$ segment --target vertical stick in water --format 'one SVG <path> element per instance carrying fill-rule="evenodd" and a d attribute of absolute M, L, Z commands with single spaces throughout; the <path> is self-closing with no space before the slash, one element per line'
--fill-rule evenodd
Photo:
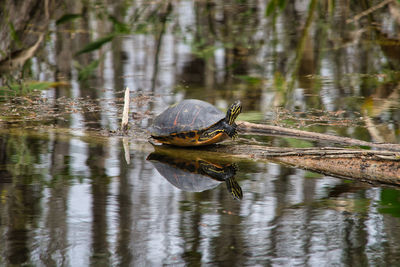
<path fill-rule="evenodd" d="M 130 100 L 130 92 L 128 87 L 126 87 L 124 99 L 124 105 L 122 119 L 121 126 L 121 130 L 125 132 L 127 131 L 128 127 L 129 110 Z"/>

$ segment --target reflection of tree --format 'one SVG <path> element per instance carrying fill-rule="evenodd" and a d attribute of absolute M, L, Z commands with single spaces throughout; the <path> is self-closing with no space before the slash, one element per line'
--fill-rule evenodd
<path fill-rule="evenodd" d="M 56 41 L 55 45 L 56 55 L 56 65 L 55 78 L 62 80 L 70 80 L 72 76 L 72 69 L 73 53 L 79 49 L 80 43 L 81 33 L 76 34 L 78 35 L 73 34 L 73 30 L 77 31 L 80 24 L 78 24 L 71 22 L 67 22 L 61 24 L 57 26 L 57 30 L 55 34 Z M 70 1 L 64 3 L 66 9 L 57 10 L 57 17 L 62 17 L 63 13 L 72 14 L 78 14 L 83 12 L 83 7 L 81 2 L 77 1 Z"/>
<path fill-rule="evenodd" d="M 8 243 L 10 244 L 7 257 L 9 262 L 12 264 L 19 265 L 29 261 L 29 232 L 28 228 L 30 223 L 30 218 L 34 213 L 34 199 L 29 199 L 34 195 L 30 188 L 19 181 L 16 184 L 10 192 L 11 197 L 9 203 L 9 227 L 7 235 Z"/>
<path fill-rule="evenodd" d="M 69 182 L 69 172 L 68 157 L 70 149 L 69 142 L 61 141 L 58 137 L 53 140 L 52 147 L 51 164 L 49 172 L 51 176 L 51 185 L 49 188 L 49 196 L 47 200 L 48 213 L 47 214 L 46 223 L 49 239 L 46 249 L 41 256 L 44 262 L 54 265 L 63 265 L 67 263 L 67 252 L 68 242 L 67 238 L 68 230 L 67 222 L 68 218 L 68 204 Z"/>
<path fill-rule="evenodd" d="M 113 80 L 114 90 L 117 91 L 123 89 L 125 85 L 124 81 L 121 77 L 125 74 L 124 71 L 124 57 L 126 53 L 123 47 L 123 38 L 115 38 L 112 43 L 112 47 L 111 51 L 112 55 L 112 67 L 114 72 L 113 75 Z M 126 7 L 120 3 L 116 3 L 114 10 L 113 16 L 120 21 L 124 21 L 126 14 Z"/>
<path fill-rule="evenodd" d="M 276 206 L 274 211 L 275 217 L 269 224 L 275 226 L 270 232 L 269 237 L 270 240 L 269 255 L 271 255 L 278 258 L 285 254 L 285 251 L 280 251 L 284 247 L 280 243 L 283 238 L 279 236 L 286 231 L 280 229 L 284 227 L 285 219 L 286 221 L 284 210 L 287 205 L 288 207 L 287 199 L 289 187 L 288 180 L 288 176 L 293 173 L 292 169 L 285 168 L 281 168 L 281 171 L 279 175 L 279 179 L 276 180 L 274 184 L 274 195 L 276 198 Z"/>
<path fill-rule="evenodd" d="M 8 137 L 6 136 L 2 136 L 4 137 L 0 137 L 0 166 L 4 166 L 8 163 L 9 157 L 8 153 L 7 152 Z M 0 169 L 0 185 L 4 185 L 4 184 L 12 182 L 12 175 L 9 170 L 5 169 L 7 168 L 2 169 L 4 168 Z M 0 191 L 2 191 L 1 188 Z"/>
<path fill-rule="evenodd" d="M 366 230 L 365 221 L 365 217 L 356 218 L 358 217 L 353 218 L 350 216 L 346 217 L 348 218 L 344 218 L 343 225 L 343 242 L 342 244 L 343 248 L 342 252 L 343 262 L 344 264 L 349 266 L 353 266 L 357 265 L 362 266 L 368 265 L 368 259 L 365 251 L 368 240 L 368 235 Z"/>
<path fill-rule="evenodd" d="M 212 256 L 211 262 L 216 263 L 222 263 L 226 266 L 243 266 L 245 259 L 242 254 L 244 251 L 244 243 L 245 235 L 243 234 L 241 225 L 242 217 L 237 215 L 241 213 L 241 207 L 240 202 L 233 200 L 228 194 L 224 194 L 223 190 L 218 190 L 217 200 L 222 204 L 221 208 L 223 212 L 227 212 L 219 216 L 219 226 L 218 236 L 212 238 L 211 241 L 212 250 L 210 252 Z"/>
<path fill-rule="evenodd" d="M 399 242 L 400 238 L 400 233 L 398 230 L 400 226 L 399 217 L 385 216 L 383 218 L 383 227 L 385 230 L 385 240 L 382 244 L 381 252 L 383 261 L 389 265 L 395 265 L 399 262 L 400 258 L 398 247 Z"/>
<path fill-rule="evenodd" d="M 240 202 L 234 199 L 227 193 L 224 188 L 220 187 L 217 189 L 205 191 L 192 196 L 185 194 L 181 195 L 185 198 L 181 202 L 179 221 L 178 222 L 181 236 L 184 241 L 184 252 L 180 255 L 187 265 L 216 264 L 230 265 L 234 266 L 246 261 L 242 255 L 243 249 L 243 237 L 240 216 Z M 213 202 L 221 203 L 221 206 L 210 209 L 208 215 L 207 208 L 207 204 L 210 200 Z M 212 213 L 216 217 L 216 220 L 207 220 Z M 215 232 L 215 235 L 208 235 L 207 232 Z M 205 246 L 205 244 L 209 239 L 209 245 Z M 217 229 L 213 228 L 217 225 Z M 204 257 L 208 254 L 208 258 Z"/>
<path fill-rule="evenodd" d="M 159 69 L 159 58 L 160 52 L 162 45 L 163 36 L 164 36 L 167 24 L 167 19 L 170 14 L 172 11 L 172 6 L 171 4 L 168 0 L 167 3 L 163 6 L 161 6 L 161 10 L 159 19 L 159 23 L 156 28 L 158 32 L 156 34 L 156 46 L 154 56 L 154 74 L 153 72 L 151 91 L 155 92 L 154 91 L 156 86 L 157 77 Z"/>
<path fill-rule="evenodd" d="M 256 45 L 252 37 L 256 31 L 257 23 L 257 7 L 250 4 L 243 4 L 236 1 L 229 1 L 201 2 L 195 2 L 195 23 L 191 26 L 190 33 L 193 33 L 193 40 L 189 40 L 193 55 L 185 64 L 183 71 L 178 80 L 182 80 L 191 86 L 187 89 L 187 98 L 198 97 L 200 87 L 206 90 L 206 95 L 202 89 L 201 93 L 204 99 L 212 101 L 217 93 L 224 98 L 233 99 L 232 92 L 238 80 L 237 75 L 248 75 L 248 70 L 250 66 L 249 61 L 253 59 L 251 52 L 255 52 L 254 47 Z M 216 50 L 222 51 L 224 53 L 217 58 Z M 215 65 L 217 60 L 222 66 Z M 252 87 L 252 91 L 260 89 Z"/>
<path fill-rule="evenodd" d="M 132 213 L 132 201 L 131 196 L 133 195 L 129 180 L 129 169 L 125 162 L 124 150 L 121 145 L 118 158 L 120 167 L 119 172 L 119 187 L 117 199 L 118 209 L 118 226 L 116 250 L 115 252 L 118 257 L 119 266 L 131 266 L 133 263 L 133 256 L 130 244 L 132 236 L 131 230 L 131 226 L 133 222 Z M 125 53 L 123 46 L 123 38 L 115 38 L 112 44 L 112 65 L 114 72 L 113 80 L 115 93 L 119 90 L 124 87 L 124 80 L 120 78 L 124 76 L 124 70 L 123 66 Z M 124 21 L 127 11 L 126 6 L 121 3 L 116 3 L 114 9 L 113 16 L 120 21 Z"/>
<path fill-rule="evenodd" d="M 180 234 L 185 242 L 184 251 L 182 255 L 182 259 L 186 262 L 186 265 L 189 265 L 193 263 L 200 263 L 201 261 L 202 255 L 200 247 L 201 243 L 201 236 L 199 228 L 200 227 L 201 219 L 200 203 L 193 202 L 190 200 L 185 200 L 193 203 L 190 210 L 186 212 L 183 211 L 179 219 Z"/>
<path fill-rule="evenodd" d="M 131 230 L 131 226 L 133 222 L 132 209 L 132 201 L 131 197 L 133 194 L 129 180 L 129 171 L 128 167 L 125 163 L 124 151 L 121 147 L 119 154 L 120 170 L 120 175 L 118 197 L 117 199 L 118 203 L 118 227 L 119 231 L 118 234 L 116 252 L 119 258 L 119 266 L 131 266 L 133 263 L 133 256 L 130 245 L 132 236 Z"/>
<path fill-rule="evenodd" d="M 110 255 L 108 246 L 107 225 L 107 215 L 108 187 L 109 179 L 105 172 L 106 147 L 106 144 L 94 144 L 89 147 L 88 153 L 87 164 L 90 170 L 92 205 L 92 247 L 91 264 L 95 266 L 109 266 L 109 259 Z M 101 97 L 101 92 L 97 89 L 89 86 L 90 80 L 83 80 L 79 83 L 81 96 L 88 97 L 96 101 L 91 108 L 90 106 L 83 114 L 84 124 L 89 128 L 101 129 L 101 119 L 103 114 L 99 106 L 99 102 L 96 102 Z M 85 43 L 89 43 L 89 36 L 90 28 L 89 19 L 90 13 L 86 11 L 90 10 L 90 3 L 84 2 L 82 8 L 82 13 L 81 27 L 86 34 L 80 34 L 77 38 L 75 45 Z M 82 54 L 77 59 L 81 65 L 86 66 L 93 60 L 93 54 Z M 96 83 L 100 84 L 101 80 L 96 80 Z"/>
<path fill-rule="evenodd" d="M 87 164 L 90 168 L 91 173 L 92 189 L 91 196 L 92 194 L 92 212 L 93 216 L 92 223 L 92 249 L 91 264 L 94 266 L 109 266 L 110 256 L 108 244 L 107 225 L 107 214 L 108 192 L 108 186 L 109 180 L 105 172 L 105 147 L 102 145 L 93 145 L 89 150 Z"/>
<path fill-rule="evenodd" d="M 48 244 L 45 251 L 43 251 L 42 260 L 51 265 L 66 265 L 68 262 L 68 242 L 67 238 L 68 230 L 67 222 L 68 218 L 68 194 L 69 190 L 68 181 L 64 177 L 60 178 L 56 176 L 52 178 L 55 180 L 50 189 L 50 195 L 47 202 L 48 210 L 46 221 L 46 225 L 49 237 Z"/>
<path fill-rule="evenodd" d="M 41 261 L 53 265 L 58 265 L 67 261 L 67 215 L 67 193 L 69 188 L 64 176 L 67 167 L 65 154 L 68 154 L 69 142 L 61 142 L 58 138 L 49 146 L 52 152 L 50 166 L 50 170 L 43 172 L 43 169 L 34 167 L 40 164 L 47 164 L 43 156 L 48 154 L 42 150 L 45 141 L 40 139 L 27 137 L 23 135 L 19 136 L 12 135 L 0 138 L 5 143 L 2 152 L 4 156 L 0 166 L 6 166 L 10 184 L 6 186 L 6 180 L 0 180 L 2 203 L 0 210 L 7 213 L 7 217 L 2 214 L 1 227 L 6 229 L 7 240 L 2 244 L 6 249 L 6 255 L 8 262 L 18 265 L 30 263 L 35 257 L 40 257 Z M 49 195 L 46 202 L 48 209 L 44 209 L 48 213 L 42 213 L 41 200 L 45 194 L 43 194 L 45 177 L 47 175 L 51 178 L 48 189 Z M 43 214 L 47 214 L 42 229 L 38 222 Z M 42 246 L 37 246 L 35 241 L 38 237 Z"/>
<path fill-rule="evenodd" d="M 6 257 L 11 264 L 20 265 L 30 262 L 30 231 L 37 228 L 37 218 L 41 211 L 38 204 L 40 200 L 42 187 L 33 185 L 35 182 L 38 183 L 42 177 L 39 175 L 35 175 L 32 171 L 32 165 L 39 162 L 39 153 L 37 140 L 28 138 L 24 136 L 12 136 L 7 138 L 7 146 L 5 150 L 8 173 L 12 176 L 12 185 L 7 188 L 7 195 L 6 202 L 1 204 L 7 212 L 7 216 L 2 224 L 7 226 L 6 234 L 7 238 L 5 248 L 7 248 Z"/>

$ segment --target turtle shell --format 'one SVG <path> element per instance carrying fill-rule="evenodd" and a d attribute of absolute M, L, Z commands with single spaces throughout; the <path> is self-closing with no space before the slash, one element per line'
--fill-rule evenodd
<path fill-rule="evenodd" d="M 172 134 L 195 132 L 209 128 L 220 121 L 225 118 L 225 114 L 211 104 L 200 100 L 188 99 L 171 106 L 155 118 L 153 124 L 150 128 L 151 136 L 168 136 Z"/>

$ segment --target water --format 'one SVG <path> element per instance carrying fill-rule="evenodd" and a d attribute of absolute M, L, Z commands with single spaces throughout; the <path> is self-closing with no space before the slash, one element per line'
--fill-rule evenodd
<path fill-rule="evenodd" d="M 153 117 L 174 102 L 190 98 L 206 100 L 224 111 L 236 98 L 243 102 L 243 111 L 239 120 L 278 125 L 378 142 L 399 143 L 399 93 L 400 69 L 398 32 L 399 24 L 395 15 L 399 5 L 393 2 L 361 17 L 356 16 L 377 3 L 366 0 L 366 6 L 345 1 L 288 1 L 282 9 L 278 1 L 164 1 L 112 2 L 93 1 L 39 4 L 29 0 L 26 14 L 7 0 L 4 5 L 8 20 L 1 21 L 0 68 L 0 266 L 163 266 L 396 266 L 400 261 L 400 192 L 399 187 L 345 180 L 275 163 L 215 156 L 195 150 L 190 153 L 174 149 L 157 150 L 147 142 L 147 129 Z M 332 145 L 289 138 L 249 135 L 238 141 L 278 147 L 307 147 Z M 120 124 L 123 90 L 127 85 L 131 91 L 130 139 L 125 139 L 115 133 Z M 26 57 L 11 57 L 9 52 L 21 52 Z M 38 8 L 29 13 L 29 4 Z"/>
<path fill-rule="evenodd" d="M 353 266 L 369 264 L 376 265 L 395 264 L 400 258 L 398 239 L 399 226 L 399 190 L 379 186 L 374 187 L 364 183 L 350 182 L 272 163 L 236 162 L 238 170 L 235 177 L 243 192 L 243 200 L 234 199 L 223 182 L 214 181 L 210 190 L 199 192 L 184 191 L 175 186 L 158 172 L 148 158 L 147 146 L 140 151 L 132 149 L 130 153 L 131 161 L 127 164 L 120 138 L 106 138 L 103 143 L 90 143 L 75 138 L 67 139 L 55 138 L 51 141 L 38 138 L 25 138 L 27 148 L 22 156 L 10 147 L 18 141 L 23 142 L 21 138 L 2 135 L 2 145 L 9 148 L 2 159 L 1 208 L 1 244 L 2 264 L 29 264 L 50 266 L 125 265 L 139 266 L 152 265 L 231 264 L 236 266 L 273 265 L 344 265 Z M 54 151 L 70 151 L 62 154 Z M 171 171 L 174 176 L 179 173 Z"/>

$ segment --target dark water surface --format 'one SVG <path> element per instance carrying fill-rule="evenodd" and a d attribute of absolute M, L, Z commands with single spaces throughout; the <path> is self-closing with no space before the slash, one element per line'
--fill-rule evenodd
<path fill-rule="evenodd" d="M 1 7 L 0 52 L 0 266 L 7 266 L 376 266 L 397 266 L 400 262 L 400 188 L 340 179 L 274 163 L 210 157 L 196 150 L 190 153 L 166 150 L 158 155 L 148 142 L 146 129 L 154 116 L 171 104 L 183 99 L 194 98 L 205 100 L 224 110 L 237 98 L 243 102 L 243 111 L 240 120 L 297 128 L 376 142 L 400 143 L 400 3 L 393 1 L 378 5 L 383 1 L 201 1 L 18 1 L 5 0 Z M 332 144 L 277 137 L 241 136 L 240 141 L 268 146 L 289 147 L 327 146 Z M 129 87 L 131 92 L 130 139 L 115 134 L 120 122 L 124 87 Z"/>
<path fill-rule="evenodd" d="M 1 159 L 1 189 L 0 224 L 2 265 L 29 263 L 36 265 L 59 266 L 118 265 L 147 266 L 200 264 L 244 266 L 265 265 L 291 266 L 296 265 L 341 265 L 356 266 L 393 264 L 400 261 L 400 239 L 399 201 L 400 191 L 318 175 L 297 169 L 284 167 L 273 163 L 236 162 L 238 170 L 235 176 L 243 191 L 242 201 L 234 199 L 228 191 L 225 183 L 215 181 L 203 187 L 194 180 L 186 180 L 186 186 L 195 191 L 210 188 L 215 188 L 201 192 L 182 191 L 161 175 L 146 158 L 150 153 L 132 150 L 130 164 L 127 166 L 120 138 L 108 138 L 100 143 L 85 142 L 78 138 L 64 139 L 55 136 L 49 140 L 19 136 L 2 135 L 1 145 L 6 148 Z M 26 146 L 23 156 L 18 149 L 22 141 Z M 176 179 L 183 178 L 178 171 L 172 172 Z M 199 181 L 210 178 L 202 177 Z"/>

